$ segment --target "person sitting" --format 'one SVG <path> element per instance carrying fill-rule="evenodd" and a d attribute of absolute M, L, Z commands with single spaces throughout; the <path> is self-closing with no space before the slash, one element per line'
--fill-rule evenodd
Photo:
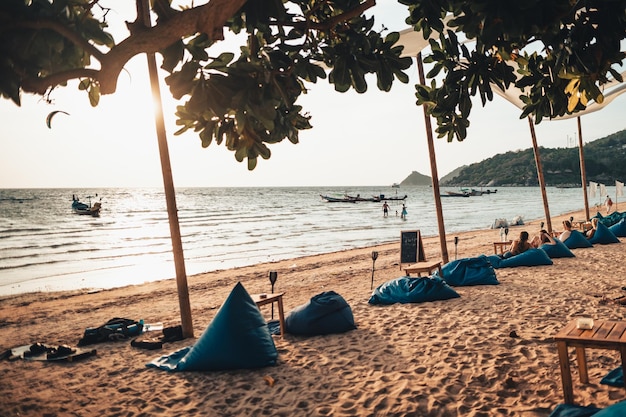
<path fill-rule="evenodd" d="M 597 229 L 598 223 L 598 218 L 596 217 L 592 219 L 591 220 L 591 224 L 592 228 L 585 231 L 585 236 L 588 238 L 586 239 L 591 239 L 594 235 Z"/>
<path fill-rule="evenodd" d="M 552 236 L 544 229 L 542 229 L 537 236 L 535 236 L 531 242 L 532 247 L 537 248 L 544 244 L 550 244 L 555 246 L 556 242 Z"/>
<path fill-rule="evenodd" d="M 572 229 L 572 225 L 570 220 L 565 220 L 562 222 L 564 231 L 559 235 L 559 239 L 562 243 L 563 242 L 568 238 L 570 237 Z"/>
<path fill-rule="evenodd" d="M 513 241 L 509 249 L 503 256 L 503 258 L 508 258 L 512 256 L 518 255 L 526 251 L 532 247 L 531 243 L 528 241 L 529 235 L 527 231 L 521 231 L 519 237 L 519 238 Z"/>

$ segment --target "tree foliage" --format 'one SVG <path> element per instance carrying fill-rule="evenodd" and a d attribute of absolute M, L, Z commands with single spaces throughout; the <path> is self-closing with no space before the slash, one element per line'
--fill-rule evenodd
<path fill-rule="evenodd" d="M 406 22 L 423 33 L 426 40 L 430 35 L 431 52 L 424 61 L 434 65 L 428 76 L 433 79 L 430 85 L 419 85 L 416 90 L 417 104 L 428 104 L 430 114 L 437 119 L 439 137 L 462 140 L 466 137 L 472 105 L 471 96 L 479 96 L 483 106 L 493 99 L 493 85 L 505 89 L 512 85 L 523 89 L 522 99 L 525 105 L 520 119 L 532 115 L 537 123 L 546 118 L 553 118 L 585 109 L 589 101 L 603 102 L 603 85 L 613 78 L 622 81 L 622 77 L 617 68 L 626 57 L 619 44 L 626 36 L 626 0 L 537 0 L 515 1 L 489 0 L 398 0 L 408 6 L 410 14 Z M 443 78 L 439 86 L 434 80 Z"/>
<path fill-rule="evenodd" d="M 365 17 L 364 12 L 375 4 L 373 0 L 330 0 L 320 1 L 298 0 L 213 0 L 204 5 L 174 10 L 168 0 L 154 0 L 152 9 L 159 18 L 154 28 L 142 24 L 142 0 L 137 0 L 138 20 L 127 24 L 131 34 L 123 41 L 115 44 L 107 29 L 108 10 L 102 9 L 98 0 L 3 0 L 0 4 L 0 94 L 19 105 L 21 91 L 47 95 L 56 87 L 72 79 L 80 79 L 79 87 L 87 91 L 92 105 L 97 105 L 100 94 L 114 93 L 118 75 L 127 61 L 139 53 L 160 52 L 163 57 L 162 68 L 169 72 L 166 81 L 174 98 L 184 101 L 177 109 L 178 135 L 190 129 L 198 133 L 204 148 L 214 142 L 225 145 L 240 162 L 247 158 L 249 170 L 255 168 L 258 156 L 270 158 L 269 145 L 286 139 L 297 144 L 299 131 L 310 128 L 310 116 L 296 103 L 301 94 L 306 93 L 306 82 L 314 83 L 327 78 L 340 93 L 352 88 L 361 94 L 367 90 L 366 74 L 375 74 L 378 88 L 388 92 L 396 78 L 405 84 L 409 80 L 404 71 L 411 65 L 411 58 L 399 58 L 402 48 L 394 45 L 400 36 L 396 33 L 382 34 L 374 30 L 374 19 Z M 211 46 L 223 38 L 223 30 L 247 34 L 238 56 L 231 52 L 211 55 Z M 92 65 L 92 60 L 99 61 L 100 69 Z"/>
<path fill-rule="evenodd" d="M 109 20 L 115 16 L 97 0 L 1 0 L 0 5 L 0 95 L 19 105 L 22 92 L 49 96 L 54 89 L 76 79 L 80 89 L 87 92 L 91 105 L 97 105 L 101 94 L 115 93 L 118 76 L 130 58 L 143 53 L 161 53 L 171 94 L 182 102 L 176 113 L 179 134 L 189 130 L 197 132 L 203 147 L 224 143 L 239 162 L 247 158 L 248 168 L 253 170 L 259 157 L 270 158 L 269 145 L 286 139 L 297 144 L 300 130 L 311 128 L 310 116 L 297 102 L 309 84 L 326 78 L 338 92 L 367 90 L 367 74 L 375 75 L 377 89 L 388 91 L 396 80 L 406 83 L 410 58 L 402 58 L 397 34 L 374 30 L 374 19 L 365 15 L 376 0 L 212 0 L 199 5 L 191 0 L 183 9 L 173 9 L 170 0 L 152 0 L 152 11 L 158 16 L 156 25 L 144 24 L 144 0 L 137 0 L 137 21 L 127 22 L 128 36 L 118 43 L 107 31 Z M 427 104 L 427 110 L 437 120 L 439 137 L 465 139 L 474 96 L 479 96 L 484 105 L 493 98 L 493 84 L 503 89 L 512 84 L 524 88 L 525 107 L 521 116 L 533 115 L 538 124 L 544 117 L 554 117 L 584 109 L 589 100 L 602 101 L 602 86 L 612 77 L 622 80 L 615 68 L 625 57 L 619 46 L 625 35 L 626 0 L 538 0 L 516 1 L 488 0 L 397 0 L 408 8 L 407 23 L 428 38 L 436 31 L 441 35 L 430 41 L 431 53 L 424 61 L 432 64 L 430 85 L 416 85 L 417 105 Z M 240 50 L 216 54 L 211 47 L 224 38 L 224 30 L 246 36 Z M 475 40 L 471 49 L 463 40 Z"/>

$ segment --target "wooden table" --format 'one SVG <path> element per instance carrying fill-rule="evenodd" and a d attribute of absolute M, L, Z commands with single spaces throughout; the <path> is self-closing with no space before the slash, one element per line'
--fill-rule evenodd
<path fill-rule="evenodd" d="M 620 352 L 624 375 L 626 375 L 626 321 L 594 320 L 593 328 L 588 330 L 577 329 L 577 320 L 574 320 L 569 323 L 554 338 L 557 345 L 564 397 L 564 402 L 570 404 L 574 403 L 572 379 L 568 353 L 568 347 L 575 347 L 579 370 L 580 380 L 583 383 L 588 383 L 588 378 L 587 365 L 585 353 L 585 348 L 616 350 Z"/>
<path fill-rule="evenodd" d="M 440 276 L 444 276 L 441 269 L 441 261 L 422 261 L 403 268 L 407 276 L 410 276 L 411 273 L 417 273 L 420 277 L 422 272 L 426 272 L 429 276 L 434 270 L 438 270 Z"/>
<path fill-rule="evenodd" d="M 252 300 L 254 301 L 259 308 L 263 305 L 277 303 L 278 307 L 279 323 L 280 325 L 281 337 L 284 337 L 285 333 L 285 326 L 284 315 L 283 302 L 282 298 L 284 294 L 285 293 L 263 294 L 255 294 L 251 295 Z"/>
<path fill-rule="evenodd" d="M 494 253 L 497 254 L 504 254 L 510 247 L 512 243 L 511 239 L 510 241 L 505 241 L 493 242 L 494 249 Z"/>

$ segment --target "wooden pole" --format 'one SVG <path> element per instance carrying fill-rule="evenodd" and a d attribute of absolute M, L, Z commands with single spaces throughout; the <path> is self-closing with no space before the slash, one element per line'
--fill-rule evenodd
<path fill-rule="evenodd" d="M 581 123 L 581 119 L 579 115 L 577 118 L 578 133 L 579 143 L 579 153 L 581 176 L 582 188 L 583 192 L 585 211 L 585 220 L 589 221 L 590 217 L 587 190 L 587 186 L 586 171 L 584 159 L 583 144 Z"/>
<path fill-rule="evenodd" d="M 155 123 L 159 149 L 168 215 L 173 251 L 179 302 L 181 313 L 181 321 L 183 337 L 188 338 L 193 337 L 193 327 L 184 257 L 176 204 L 175 194 L 165 127 L 156 61 L 154 53 L 148 53 L 147 57 L 151 88 L 153 97 L 155 116 Z M 138 15 L 147 27 L 152 27 L 148 0 L 137 0 L 137 7 Z"/>
<path fill-rule="evenodd" d="M 427 105 L 423 106 L 426 129 L 426 133 L 429 152 L 431 170 L 432 186 L 434 197 L 437 217 L 442 260 L 445 265 L 449 262 L 444 221 L 443 216 L 440 192 L 437 167 L 432 130 L 431 120 L 427 110 Z M 425 80 L 421 52 L 417 56 L 417 62 L 420 84 L 425 85 Z"/>
<path fill-rule="evenodd" d="M 541 189 L 545 215 L 547 229 L 548 233 L 552 233 L 552 229 L 551 220 L 548 203 L 543 173 L 542 166 L 540 160 L 539 151 L 537 143 L 533 120 L 529 115 L 528 120 L 531 133 L 533 147 L 538 177 L 539 183 Z"/>

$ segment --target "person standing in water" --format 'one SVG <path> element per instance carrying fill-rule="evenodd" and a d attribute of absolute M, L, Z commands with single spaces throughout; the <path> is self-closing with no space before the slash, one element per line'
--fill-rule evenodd
<path fill-rule="evenodd" d="M 401 217 L 402 219 L 406 219 L 407 213 L 406 205 L 404 204 L 403 204 L 401 213 Z"/>
<path fill-rule="evenodd" d="M 383 215 L 385 218 L 388 217 L 388 213 L 389 207 L 388 203 L 385 201 L 384 200 L 383 207 Z"/>

